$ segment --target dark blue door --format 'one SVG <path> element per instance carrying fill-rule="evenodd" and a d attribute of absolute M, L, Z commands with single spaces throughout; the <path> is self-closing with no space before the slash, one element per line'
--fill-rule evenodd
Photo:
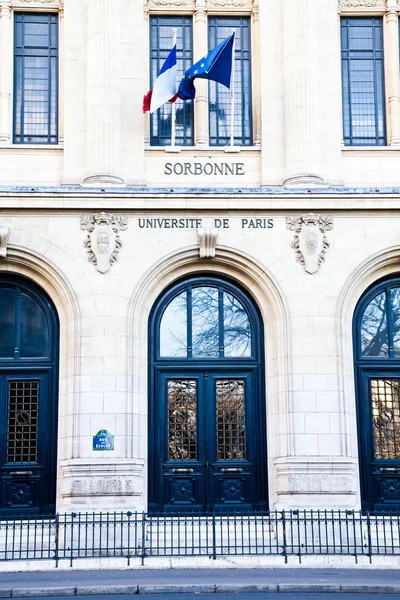
<path fill-rule="evenodd" d="M 24 280 L 0 278 L 0 285 L 0 516 L 51 514 L 55 511 L 57 422 L 57 390 L 58 320 L 53 305 L 35 286 Z"/>
<path fill-rule="evenodd" d="M 196 278 L 177 285 L 160 299 L 154 310 L 150 330 L 156 342 L 151 366 L 150 407 L 149 415 L 150 495 L 149 507 L 151 511 L 168 513 L 189 512 L 248 512 L 267 508 L 266 469 L 265 409 L 262 399 L 262 374 L 259 357 L 262 352 L 262 338 L 258 312 L 242 291 L 228 283 L 214 278 Z"/>
<path fill-rule="evenodd" d="M 358 304 L 355 315 L 354 326 L 358 430 L 362 505 L 364 511 L 385 512 L 400 511 L 400 279 L 396 278 L 378 283 L 368 290 Z"/>

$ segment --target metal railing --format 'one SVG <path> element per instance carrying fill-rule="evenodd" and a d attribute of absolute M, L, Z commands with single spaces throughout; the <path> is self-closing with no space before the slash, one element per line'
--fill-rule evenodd
<path fill-rule="evenodd" d="M 0 521 L 0 560 L 55 560 L 57 567 L 60 560 L 68 560 L 72 566 L 73 560 L 104 557 L 120 557 L 126 559 L 129 565 L 132 558 L 144 561 L 153 557 L 172 557 L 207 556 L 211 558 L 226 556 L 280 556 L 287 562 L 289 556 L 326 555 L 343 555 L 352 556 L 357 560 L 361 556 L 368 557 L 372 561 L 373 556 L 400 556 L 400 515 L 373 515 L 347 510 L 290 510 L 247 515 L 239 514 L 183 515 L 165 516 L 128 512 L 86 513 L 59 514 L 50 517 L 22 518 L 9 518 Z"/>

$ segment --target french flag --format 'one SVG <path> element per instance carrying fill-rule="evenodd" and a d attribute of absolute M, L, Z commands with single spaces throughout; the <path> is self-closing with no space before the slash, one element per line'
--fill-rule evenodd
<path fill-rule="evenodd" d="M 143 113 L 154 112 L 167 102 L 175 102 L 177 99 L 176 81 L 177 77 L 177 60 L 176 43 L 165 60 L 152 89 L 144 96 L 143 103 Z"/>

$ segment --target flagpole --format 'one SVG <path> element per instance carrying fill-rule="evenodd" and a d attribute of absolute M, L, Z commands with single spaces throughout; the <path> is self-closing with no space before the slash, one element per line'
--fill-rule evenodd
<path fill-rule="evenodd" d="M 235 55 L 236 35 L 233 40 L 232 49 L 232 63 L 231 86 L 231 116 L 230 139 L 230 147 L 233 148 L 234 146 L 234 133 L 235 111 Z M 232 29 L 232 34 L 236 34 L 236 29 Z"/>
<path fill-rule="evenodd" d="M 172 113 L 171 117 L 172 121 L 171 130 L 171 148 L 175 148 L 176 138 L 176 102 L 172 102 Z M 177 30 L 178 29 L 174 28 L 172 29 L 173 35 L 173 42 L 172 47 L 176 46 L 177 38 Z"/>

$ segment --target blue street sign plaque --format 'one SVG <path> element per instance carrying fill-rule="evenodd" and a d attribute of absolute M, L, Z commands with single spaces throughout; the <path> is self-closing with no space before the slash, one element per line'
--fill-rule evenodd
<path fill-rule="evenodd" d="M 93 438 L 93 451 L 110 451 L 114 450 L 114 437 L 106 430 L 100 430 Z"/>

